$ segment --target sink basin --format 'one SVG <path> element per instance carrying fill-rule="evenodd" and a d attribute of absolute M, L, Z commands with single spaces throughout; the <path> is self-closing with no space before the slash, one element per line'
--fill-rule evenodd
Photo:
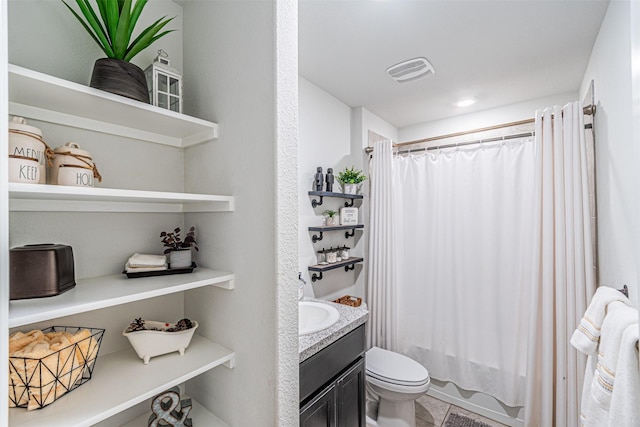
<path fill-rule="evenodd" d="M 328 328 L 336 323 L 339 319 L 339 313 L 335 308 L 327 304 L 315 302 L 299 302 L 299 336 L 318 332 Z"/>

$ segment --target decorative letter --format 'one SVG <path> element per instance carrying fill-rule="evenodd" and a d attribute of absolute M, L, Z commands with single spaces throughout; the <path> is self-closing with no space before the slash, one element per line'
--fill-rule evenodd
<path fill-rule="evenodd" d="M 148 427 L 163 427 L 167 426 L 176 427 L 193 427 L 192 419 L 188 417 L 192 407 L 190 399 L 180 400 L 179 388 L 176 386 L 154 397 L 151 404 L 152 413 L 148 421 Z"/>

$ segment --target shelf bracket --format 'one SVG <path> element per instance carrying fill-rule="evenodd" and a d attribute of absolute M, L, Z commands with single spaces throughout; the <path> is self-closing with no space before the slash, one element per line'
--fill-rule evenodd
<path fill-rule="evenodd" d="M 344 206 L 346 207 L 350 207 L 354 206 L 355 199 L 347 199 L 349 200 L 345 201 Z"/>
<path fill-rule="evenodd" d="M 235 353 L 229 360 L 223 363 L 226 368 L 233 369 L 235 368 L 236 357 L 235 359 Z"/>
<path fill-rule="evenodd" d="M 354 270 L 355 268 L 355 264 L 351 264 L 349 265 L 345 265 L 345 267 L 344 267 L 346 272 L 351 271 L 349 270 Z"/>
<path fill-rule="evenodd" d="M 354 237 L 355 235 L 355 228 L 350 230 L 352 231 L 351 232 L 347 231 L 345 233 L 345 238 L 348 239 L 350 237 Z"/>
<path fill-rule="evenodd" d="M 319 233 L 319 236 L 315 234 L 312 236 L 312 240 L 314 244 L 315 243 L 322 240 L 323 238 L 323 233 L 321 230 Z"/>
<path fill-rule="evenodd" d="M 321 272 L 317 273 L 319 274 L 313 273 L 313 274 L 311 278 L 313 283 L 314 282 L 317 281 L 322 280 L 323 276 L 323 273 Z"/>
<path fill-rule="evenodd" d="M 317 196 L 319 197 L 319 201 L 317 201 L 314 197 L 311 202 L 312 207 L 315 208 L 323 204 L 323 196 Z"/>

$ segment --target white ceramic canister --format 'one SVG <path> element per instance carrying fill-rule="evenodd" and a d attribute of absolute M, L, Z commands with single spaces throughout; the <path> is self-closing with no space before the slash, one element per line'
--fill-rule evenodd
<path fill-rule="evenodd" d="M 20 183 L 30 183 L 35 184 L 40 183 L 41 173 L 41 167 L 37 159 L 28 157 L 21 156 L 9 155 L 8 166 L 9 182 Z"/>
<path fill-rule="evenodd" d="M 101 182 L 101 178 L 93 161 L 91 155 L 88 151 L 80 149 L 80 146 L 74 142 L 69 142 L 63 146 L 54 148 L 55 155 L 52 168 L 49 175 L 49 183 L 56 185 L 81 186 L 87 186 L 92 187 L 96 178 Z"/>
<path fill-rule="evenodd" d="M 42 184 L 46 183 L 46 177 L 47 153 L 52 157 L 53 153 L 45 143 L 42 136 L 42 132 L 39 128 L 32 126 L 26 124 L 26 120 L 21 117 L 14 116 L 9 122 L 9 155 L 16 156 L 20 158 L 29 158 L 36 159 L 40 166 L 38 183 Z M 10 181 L 13 182 L 33 182 L 30 180 L 26 181 L 23 180 L 19 181 Z M 21 162 L 13 161 L 16 165 Z M 24 172 L 25 165 L 22 163 Z"/>
<path fill-rule="evenodd" d="M 73 186 L 77 186 L 94 187 L 94 178 L 93 169 L 87 166 L 80 166 L 63 164 L 59 166 L 57 171 L 58 173 L 57 181 L 58 179 L 58 185 Z"/>

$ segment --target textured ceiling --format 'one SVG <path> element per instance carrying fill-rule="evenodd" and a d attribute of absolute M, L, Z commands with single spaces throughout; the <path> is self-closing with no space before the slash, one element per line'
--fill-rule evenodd
<path fill-rule="evenodd" d="M 604 0 L 513 0 L 491 1 L 426 0 L 420 1 L 396 0 L 376 1 L 320 0 L 301 0 L 299 4 L 299 74 L 353 108 L 362 106 L 399 128 L 415 124 L 547 96 L 578 91 L 595 39 L 609 3 Z M 435 67 L 436 73 L 409 83 L 397 84 L 384 71 L 393 64 L 416 57 L 426 57 Z M 459 99 L 473 97 L 478 103 L 463 110 L 455 105 Z"/>

